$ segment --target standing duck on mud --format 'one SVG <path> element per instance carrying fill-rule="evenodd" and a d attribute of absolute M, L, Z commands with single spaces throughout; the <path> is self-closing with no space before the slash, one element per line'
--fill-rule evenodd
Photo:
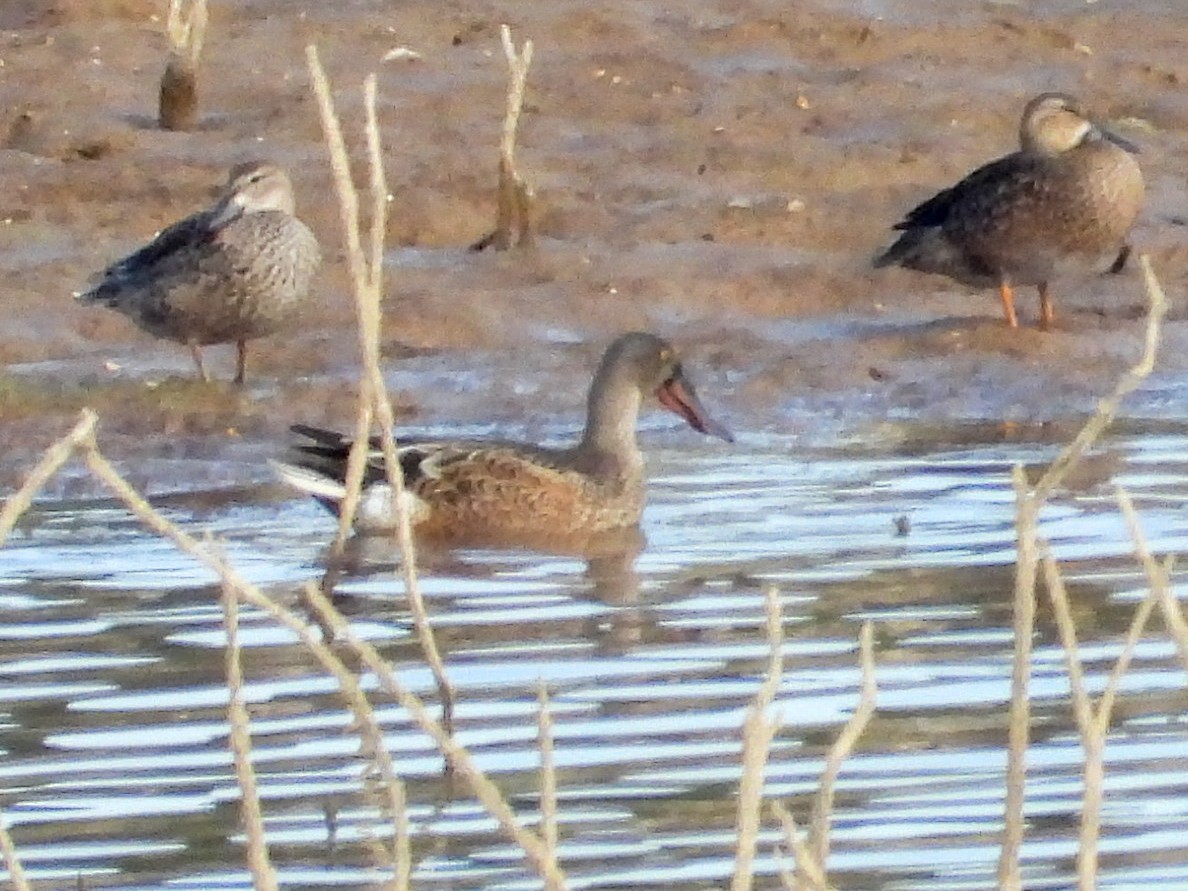
<path fill-rule="evenodd" d="M 1124 241 L 1142 207 L 1145 183 L 1134 156 L 1138 148 L 1091 121 L 1074 98 L 1060 93 L 1043 93 L 1026 104 L 1020 127 L 1020 150 L 980 167 L 952 187 L 943 190 L 911 210 L 894 228 L 904 230 L 899 239 L 874 260 L 875 267 L 897 265 L 915 270 L 942 274 L 976 287 L 998 286 L 1008 326 L 1018 327 L 1013 298 L 1014 287 L 1032 285 L 1039 289 L 1041 329 L 1049 329 L 1055 319 L 1048 286 L 1052 279 L 1071 271 L 1109 268 L 1111 261 L 1123 259 Z"/>
<path fill-rule="evenodd" d="M 401 443 L 398 453 L 412 522 L 419 535 L 446 541 L 526 542 L 568 540 L 628 528 L 638 524 L 645 503 L 644 461 L 636 439 L 637 419 L 645 396 L 653 394 L 663 407 L 683 418 L 693 430 L 731 442 L 734 437 L 704 411 L 672 345 L 655 335 L 639 332 L 622 335 L 607 348 L 588 391 L 586 427 L 579 443 L 565 449 L 494 440 L 444 440 Z M 351 441 L 331 431 L 300 425 L 292 429 L 308 441 L 294 446 L 295 463 L 272 462 L 283 481 L 310 495 L 336 514 L 346 494 L 345 477 Z M 396 512 L 381 455 L 373 442 L 355 527 L 360 534 L 390 532 L 396 524 Z"/>
<path fill-rule="evenodd" d="M 244 383 L 247 340 L 274 333 L 292 318 L 308 292 L 321 257 L 314 234 L 295 216 L 292 186 L 286 171 L 270 163 L 256 162 L 234 167 L 222 196 L 212 207 L 194 214 L 164 229 L 147 245 L 108 267 L 94 286 L 77 297 L 81 303 L 102 303 L 124 314 L 148 333 L 189 345 L 201 379 L 208 380 L 200 349 L 207 344 L 235 342 L 237 346 L 236 383 Z"/>

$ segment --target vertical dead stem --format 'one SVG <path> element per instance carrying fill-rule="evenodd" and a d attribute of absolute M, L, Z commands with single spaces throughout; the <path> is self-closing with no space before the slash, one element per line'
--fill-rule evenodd
<path fill-rule="evenodd" d="M 765 589 L 766 632 L 769 646 L 768 662 L 764 679 L 752 702 L 743 726 L 742 770 L 736 821 L 736 848 L 735 868 L 731 887 L 732 891 L 746 891 L 753 886 L 754 858 L 759 831 L 765 770 L 772 740 L 781 723 L 780 718 L 768 719 L 768 713 L 780 688 L 783 671 L 783 626 L 778 591 L 773 585 Z"/>
<path fill-rule="evenodd" d="M 557 811 L 557 791 L 552 722 L 549 707 L 549 693 L 547 684 L 542 681 L 539 686 L 538 744 L 541 759 L 540 774 L 540 807 L 541 837 L 550 857 L 556 861 L 558 838 Z"/>
<path fill-rule="evenodd" d="M 13 891 L 31 891 L 31 887 L 26 877 L 14 844 L 3 819 L 0 814 L 0 851 L 3 855 L 5 865 Z"/>
<path fill-rule="evenodd" d="M 387 478 L 395 511 L 405 587 L 418 637 L 437 684 L 443 707 L 443 724 L 451 728 L 454 695 L 440 655 L 417 579 L 415 549 L 396 444 L 393 436 L 394 418 L 380 366 L 380 350 L 383 250 L 386 225 L 387 194 L 376 108 L 376 76 L 370 75 L 363 86 L 368 123 L 366 127 L 372 201 L 370 242 L 371 256 L 365 254 L 360 235 L 359 198 L 351 177 L 346 147 L 329 84 L 315 46 L 307 46 L 307 60 L 320 113 L 340 204 L 340 215 L 347 244 L 348 264 L 356 302 L 364 376 L 361 382 L 357 434 L 374 419 L 378 426 Z M 337 541 L 340 546 L 358 501 L 363 472 L 371 447 L 368 435 L 357 435 L 348 462 L 348 494 L 351 510 L 344 508 Z"/>
<path fill-rule="evenodd" d="M 276 874 L 269 857 L 255 775 L 251 760 L 251 741 L 249 727 L 249 716 L 243 696 L 243 680 L 239 639 L 238 594 L 231 585 L 224 583 L 221 600 L 224 612 L 224 625 L 227 636 L 227 645 L 225 653 L 225 668 L 229 698 L 228 706 L 229 738 L 238 784 L 241 791 L 241 820 L 247 839 L 247 864 L 257 891 L 276 891 L 279 887 Z"/>
<path fill-rule="evenodd" d="M 528 70 L 532 59 L 533 45 L 531 40 L 525 41 L 522 52 L 516 52 L 509 27 L 505 24 L 501 28 L 501 41 L 509 68 L 509 79 L 505 114 L 501 132 L 498 178 L 496 225 L 494 231 L 486 235 L 471 247 L 477 251 L 491 245 L 497 250 L 507 250 L 514 244 L 526 247 L 532 243 L 531 215 L 532 190 L 516 168 L 515 147 L 519 120 L 522 110 Z M 516 237 L 513 243 L 513 228 Z"/>
<path fill-rule="evenodd" d="M 810 834 L 810 842 L 822 871 L 826 871 L 830 850 L 829 839 L 836 779 L 843 763 L 849 756 L 875 711 L 877 695 L 877 685 L 874 670 L 873 641 L 873 624 L 868 621 L 863 624 L 859 638 L 859 655 L 861 678 L 859 704 L 828 753 L 815 799 Z"/>

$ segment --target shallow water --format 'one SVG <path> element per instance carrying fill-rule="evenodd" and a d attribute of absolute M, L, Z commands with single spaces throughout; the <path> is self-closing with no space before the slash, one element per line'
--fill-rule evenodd
<path fill-rule="evenodd" d="M 777 583 L 784 611 L 786 673 L 774 708 L 786 721 L 774 744 L 766 788 L 803 819 L 826 750 L 856 702 L 855 640 L 862 620 L 876 621 L 880 710 L 839 780 L 831 866 L 839 888 L 994 888 L 995 835 L 1001 814 L 1004 710 L 1008 695 L 1013 538 L 1010 466 L 1050 460 L 1057 445 L 1001 440 L 992 428 L 905 430 L 882 446 L 804 451 L 768 438 L 651 453 L 652 494 L 640 553 L 593 559 L 483 549 L 427 555 L 422 584 L 458 697 L 459 738 L 505 789 L 525 822 L 534 823 L 536 687 L 549 684 L 555 724 L 564 864 L 576 888 L 719 886 L 729 873 L 741 721 L 765 663 L 762 588 Z M 3 787 L 7 816 L 33 879 L 109 887 L 246 887 L 236 791 L 226 748 L 220 612 L 209 574 L 140 529 L 111 503 L 44 503 L 0 559 Z M 364 790 L 366 769 L 336 689 L 286 631 L 246 610 L 243 633 L 257 767 L 273 854 L 286 887 L 370 887 L 380 881 L 369 844 L 390 834 Z M 1155 553 L 1182 551 L 1188 430 L 1133 424 L 1107 442 L 1044 516 L 1043 533 L 1065 565 L 1093 690 L 1098 690 L 1144 583 L 1111 495 L 1113 481 L 1131 490 Z M 1170 643 L 1152 631 L 1129 671 L 1109 742 L 1102 887 L 1188 881 L 1188 850 L 1178 828 L 1188 816 L 1186 694 Z M 399 770 L 408 783 L 418 887 L 523 888 L 534 884 L 484 813 L 464 794 L 450 795 L 433 748 L 396 707 L 379 711 Z M 1041 607 L 1035 671 L 1026 880 L 1030 888 L 1068 887 L 1072 880 L 1081 757 L 1067 702 L 1063 659 L 1046 607 Z M 316 577 L 333 524 L 310 503 L 272 499 L 264 486 L 248 504 L 234 493 L 166 510 L 189 529 L 214 533 L 243 574 L 291 604 L 303 579 Z M 416 692 L 433 696 L 386 547 L 374 546 L 338 587 L 340 607 Z M 761 840 L 761 887 L 775 887 L 777 833 L 769 828 Z"/>

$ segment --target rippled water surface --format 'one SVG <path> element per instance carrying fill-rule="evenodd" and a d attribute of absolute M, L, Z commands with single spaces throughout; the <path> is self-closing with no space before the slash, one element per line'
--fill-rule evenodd
<path fill-rule="evenodd" d="M 652 450 L 645 546 L 637 553 L 591 558 L 483 550 L 427 555 L 422 584 L 458 699 L 459 736 L 529 824 L 535 823 L 537 692 L 542 680 L 552 690 L 564 863 L 575 888 L 720 887 L 730 872 L 741 719 L 764 669 L 763 586 L 778 584 L 784 610 L 786 671 L 776 706 L 785 723 L 773 746 L 766 791 L 804 817 L 826 750 L 857 701 L 856 637 L 863 619 L 876 621 L 879 712 L 839 779 L 831 870 L 841 888 L 993 888 L 1002 797 L 1014 547 L 1011 465 L 1036 467 L 1056 453 L 1055 444 L 1003 440 L 1002 431 L 891 431 L 882 446 L 807 452 L 759 439 L 730 449 Z M 227 754 L 221 616 L 212 577 L 108 503 L 41 504 L 0 557 L 0 799 L 28 870 L 44 886 L 246 888 L 235 784 Z M 382 880 L 373 846 L 391 834 L 365 790 L 368 767 L 334 684 L 289 634 L 255 611 L 242 615 L 256 760 L 272 852 L 285 887 L 371 887 Z M 1066 570 L 1093 690 L 1099 690 L 1144 585 L 1112 489 L 1119 482 L 1134 495 L 1155 553 L 1184 551 L 1188 430 L 1134 426 L 1108 440 L 1044 515 L 1043 531 Z M 1109 742 L 1101 885 L 1118 889 L 1153 882 L 1188 886 L 1188 731 L 1184 679 L 1167 638 L 1151 630 L 1126 678 Z M 534 879 L 472 798 L 444 783 L 435 750 L 398 707 L 384 704 L 379 712 L 410 799 L 416 888 L 532 888 Z M 1082 758 L 1067 702 L 1063 656 L 1045 606 L 1036 644 L 1026 881 L 1031 889 L 1071 885 Z M 234 496 L 167 510 L 190 531 L 213 533 L 246 576 L 294 607 L 303 581 L 318 577 L 332 524 L 302 500 L 270 500 L 264 487 L 249 504 Z M 374 547 L 338 586 L 339 606 L 415 691 L 434 699 L 387 548 Z M 777 887 L 774 826 L 761 838 L 761 886 Z"/>

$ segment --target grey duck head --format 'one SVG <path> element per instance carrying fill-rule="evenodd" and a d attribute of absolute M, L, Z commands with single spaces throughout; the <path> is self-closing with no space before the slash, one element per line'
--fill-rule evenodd
<path fill-rule="evenodd" d="M 1090 142 L 1106 140 L 1131 153 L 1140 152 L 1136 145 L 1103 127 L 1086 114 L 1079 101 L 1070 95 L 1056 92 L 1045 92 L 1031 99 L 1025 107 L 1021 118 L 1019 139 L 1023 152 L 1055 157 Z"/>

